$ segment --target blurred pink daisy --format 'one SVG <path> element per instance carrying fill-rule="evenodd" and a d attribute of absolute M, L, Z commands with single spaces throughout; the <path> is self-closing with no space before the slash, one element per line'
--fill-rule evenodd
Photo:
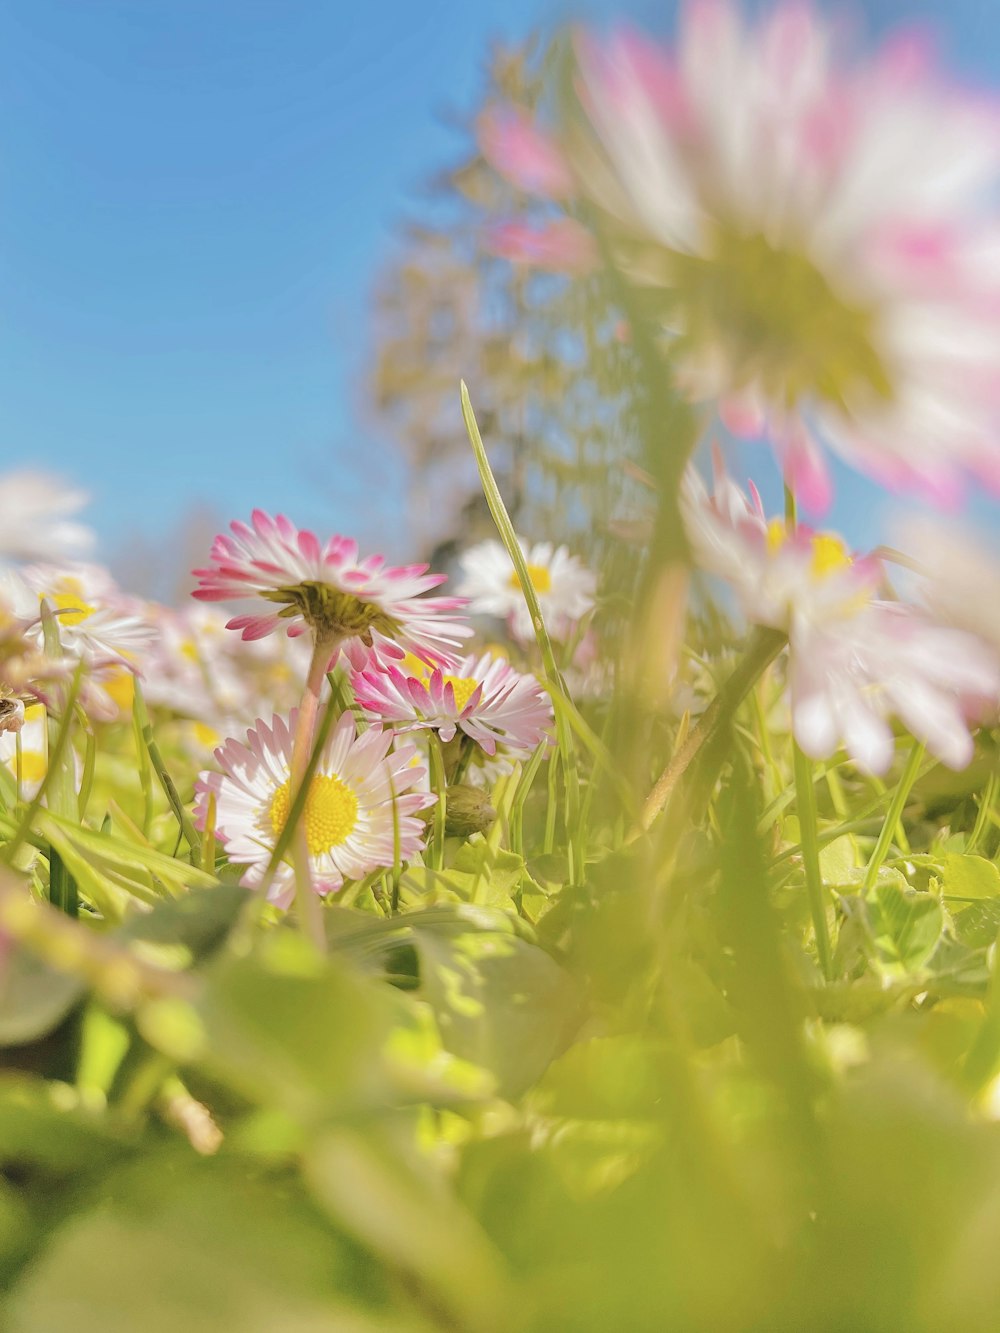
<path fill-rule="evenodd" d="M 424 774 L 412 745 L 393 746 L 393 733 L 372 728 L 358 737 L 352 713 L 343 713 L 326 743 L 310 785 L 302 820 L 313 887 L 318 894 L 328 893 L 375 870 L 394 865 L 394 820 L 398 822 L 399 856 L 404 863 L 423 850 L 424 825 L 416 814 L 435 799 L 425 791 L 415 790 Z M 291 803 L 291 757 L 295 713 L 286 721 L 276 716 L 269 727 L 260 719 L 246 734 L 246 744 L 230 738 L 214 752 L 222 772 L 202 771 L 196 785 L 195 823 L 205 828 L 210 794 L 215 796 L 215 832 L 231 863 L 248 866 L 240 882 L 250 888 L 261 885 L 271 853 L 288 817 Z M 278 868 L 267 897 L 279 906 L 287 908 L 296 893 L 291 854 Z"/>
<path fill-rule="evenodd" d="M 713 490 L 710 494 L 694 466 L 687 468 L 681 487 L 681 509 L 695 564 L 702 570 L 724 580 L 736 594 L 739 605 L 749 622 L 789 632 L 802 621 L 839 619 L 852 616 L 875 595 L 883 575 L 878 559 L 853 555 L 838 534 L 815 530 L 801 523 L 792 529 L 782 518 L 766 518 L 757 490 L 751 484 L 749 497 L 729 477 L 717 457 Z"/>
<path fill-rule="evenodd" d="M 889 719 L 897 716 L 943 763 L 959 769 L 969 762 L 974 748 L 968 722 L 1000 694 L 1000 672 L 996 656 L 976 636 L 940 624 L 913 606 L 877 598 L 882 566 L 871 557 L 854 557 L 839 536 L 766 519 L 756 490 L 748 498 L 718 465 L 712 496 L 691 467 L 682 488 L 683 511 L 695 561 L 704 570 L 725 580 L 736 594 L 740 608 L 751 623 L 784 631 L 789 641 L 788 678 L 794 736 L 804 752 L 814 758 L 828 758 L 842 745 L 862 771 L 883 774 L 892 762 L 894 745 Z"/>
<path fill-rule="evenodd" d="M 404 728 L 434 728 L 443 742 L 449 742 L 460 730 L 492 757 L 499 748 L 512 758 L 525 757 L 538 747 L 552 721 L 552 707 L 534 676 L 519 673 L 504 660 L 487 653 L 478 658 L 469 655 L 445 672 L 438 668 L 421 670 L 419 662 L 401 669 L 394 664 L 374 665 L 351 675 L 355 699 L 370 717 Z"/>
<path fill-rule="evenodd" d="M 997 108 L 947 85 L 932 69 L 927 46 L 901 35 L 862 61 L 846 60 L 842 35 L 806 3 L 781 3 L 756 21 L 743 21 L 733 0 L 688 0 L 675 47 L 666 49 L 631 32 L 578 41 L 580 114 L 561 146 L 514 115 L 495 121 L 483 145 L 495 166 L 524 187 L 560 200 L 573 193 L 597 205 L 610 249 L 660 324 L 677 384 L 694 401 L 713 402 L 734 434 L 771 438 L 795 492 L 812 511 L 825 507 L 832 491 L 823 446 L 880 481 L 952 502 L 970 477 L 1000 490 L 1000 404 L 995 367 L 1000 359 L 1000 231 L 997 224 L 1000 130 Z"/>
<path fill-rule="evenodd" d="M 207 601 L 249 599 L 263 600 L 268 609 L 233 617 L 227 627 L 241 630 L 244 640 L 258 639 L 284 626 L 292 637 L 311 629 L 318 642 L 329 639 L 347 649 L 354 642 L 399 656 L 405 649 L 435 660 L 445 660 L 471 629 L 448 614 L 464 605 L 460 597 L 428 598 L 421 595 L 445 581 L 445 576 L 427 574 L 427 565 L 392 567 L 378 554 L 359 561 L 356 541 L 335 535 L 322 544 L 312 532 L 299 530 L 286 518 L 254 510 L 251 526 L 235 520 L 231 525 L 232 536 L 217 535 L 211 551 L 212 566 L 193 571 L 201 583 L 192 596 Z"/>

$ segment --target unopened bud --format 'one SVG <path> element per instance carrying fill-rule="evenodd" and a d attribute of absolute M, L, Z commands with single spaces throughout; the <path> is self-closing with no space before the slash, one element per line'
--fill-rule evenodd
<path fill-rule="evenodd" d="M 447 788 L 446 822 L 446 833 L 451 836 L 467 837 L 478 832 L 485 832 L 496 819 L 496 812 L 489 802 L 489 794 L 483 789 L 463 784 Z"/>

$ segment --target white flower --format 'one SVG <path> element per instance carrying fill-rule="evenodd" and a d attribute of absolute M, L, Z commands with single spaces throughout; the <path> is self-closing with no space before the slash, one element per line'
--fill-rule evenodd
<path fill-rule="evenodd" d="M 330 735 L 312 779 L 302 820 L 309 856 L 309 868 L 315 892 L 325 894 L 378 868 L 395 864 L 394 819 L 398 827 L 400 860 L 409 861 L 423 848 L 424 823 L 415 815 L 434 798 L 416 789 L 424 771 L 413 762 L 414 746 L 394 744 L 394 733 L 373 728 L 357 736 L 352 713 L 343 714 Z M 231 862 L 249 867 L 240 882 L 252 888 L 261 883 L 272 851 L 289 815 L 291 750 L 296 714 L 286 721 L 276 716 L 269 727 L 261 719 L 246 734 L 246 744 L 230 738 L 214 752 L 222 772 L 202 772 L 198 778 L 195 814 L 199 827 L 205 828 L 210 794 L 216 798 L 215 830 Z M 294 896 L 294 871 L 288 858 L 279 867 L 268 896 L 280 906 L 287 907 Z"/>
<path fill-rule="evenodd" d="M 873 602 L 852 619 L 825 626 L 818 622 L 799 626 L 790 642 L 789 677 L 794 735 L 802 749 L 813 758 L 828 758 L 842 744 L 861 771 L 882 775 L 890 766 L 894 753 L 893 734 L 887 719 L 895 715 L 943 764 L 959 770 L 969 763 L 974 748 L 967 718 L 998 698 L 1000 679 L 996 657 L 975 636 L 930 622 L 916 610 L 901 603 Z"/>
<path fill-rule="evenodd" d="M 537 596 L 543 620 L 551 637 L 559 642 L 568 639 L 579 621 L 594 608 L 596 577 L 564 546 L 555 547 L 550 543 L 529 544 L 519 538 L 531 584 Z M 512 634 L 521 643 L 531 643 L 534 638 L 534 631 L 519 580 L 510 558 L 500 541 L 486 540 L 462 554 L 460 563 L 464 576 L 458 588 L 459 595 L 469 598 L 469 610 L 473 613 L 495 616 L 507 620 Z"/>
<path fill-rule="evenodd" d="M 883 574 L 878 560 L 853 555 L 839 536 L 800 524 L 791 530 L 783 519 L 766 517 L 755 487 L 747 497 L 726 473 L 717 456 L 713 494 L 709 493 L 693 465 L 687 469 L 682 483 L 681 509 L 696 566 L 725 580 L 734 591 L 749 622 L 789 632 L 797 622 L 851 617 L 874 595 Z"/>
<path fill-rule="evenodd" d="M 794 735 L 804 752 L 815 758 L 829 758 L 842 743 L 861 770 L 880 774 L 890 766 L 895 748 L 888 718 L 896 716 L 944 763 L 957 769 L 968 763 L 974 749 L 967 719 L 1000 694 L 998 659 L 974 636 L 938 623 L 912 605 L 876 599 L 882 566 L 870 557 L 853 558 L 839 536 L 799 527 L 791 532 L 783 520 L 766 520 L 755 489 L 750 500 L 726 475 L 717 461 L 715 492 L 711 497 L 692 468 L 684 479 L 682 506 L 695 560 L 703 568 L 729 582 L 749 622 L 783 631 L 789 638 L 788 674 Z"/>
<path fill-rule="evenodd" d="M 56 477 L 27 469 L 0 475 L 0 557 L 19 559 L 51 561 L 83 554 L 93 545 L 94 537 L 90 529 L 83 525 L 68 521 L 66 517 L 85 505 L 87 496 Z"/>
<path fill-rule="evenodd" d="M 92 666 L 133 666 L 155 635 L 147 617 L 138 613 L 117 587 L 107 570 L 95 565 L 75 564 L 65 566 L 37 565 L 26 567 L 23 572 L 25 581 L 36 593 L 36 615 L 43 599 L 48 601 L 56 617 L 61 645 L 65 653 L 82 659 Z"/>

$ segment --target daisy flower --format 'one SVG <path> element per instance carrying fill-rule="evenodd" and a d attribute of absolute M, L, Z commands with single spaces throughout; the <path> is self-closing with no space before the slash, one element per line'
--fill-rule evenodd
<path fill-rule="evenodd" d="M 791 529 L 782 518 L 766 518 L 758 493 L 752 482 L 747 496 L 726 473 L 717 455 L 711 494 L 693 465 L 686 470 L 681 489 L 681 509 L 695 564 L 706 572 L 724 580 L 735 593 L 741 610 L 750 622 L 788 632 L 801 620 L 850 617 L 873 597 L 883 577 L 879 561 L 851 553 L 838 534 L 816 530 L 802 523 Z"/>
<path fill-rule="evenodd" d="M 858 767 L 868 773 L 884 773 L 891 763 L 895 747 L 889 717 L 898 717 L 945 765 L 960 769 L 971 759 L 973 744 L 967 719 L 1000 694 L 1000 672 L 995 655 L 975 636 L 939 623 L 915 607 L 878 598 L 882 566 L 870 557 L 853 557 L 838 536 L 800 527 L 791 532 L 783 520 L 766 520 L 756 489 L 747 497 L 717 465 L 714 494 L 710 495 L 692 467 L 682 487 L 683 510 L 694 557 L 701 568 L 726 580 L 749 622 L 781 630 L 788 636 L 788 678 L 794 736 L 804 752 L 814 758 L 828 758 L 842 743 Z"/>
<path fill-rule="evenodd" d="M 896 716 L 946 767 L 962 769 L 970 762 L 975 748 L 968 724 L 1000 695 L 1000 673 L 995 655 L 973 635 L 934 623 L 906 604 L 876 601 L 852 618 L 831 627 L 816 621 L 800 626 L 790 644 L 788 677 L 794 735 L 803 751 L 815 759 L 829 758 L 842 744 L 860 771 L 882 775 L 891 766 L 895 748 L 889 717 Z"/>
<path fill-rule="evenodd" d="M 555 143 L 511 117 L 485 141 L 493 163 L 521 185 L 561 199 L 571 192 L 597 206 L 608 246 L 660 325 L 677 385 L 694 401 L 711 401 L 737 436 L 770 436 L 796 494 L 814 511 L 826 505 L 831 487 L 823 446 L 882 482 L 952 502 L 970 477 L 1000 489 L 1000 403 L 994 370 L 1000 356 L 1000 235 L 996 219 L 1000 140 L 997 110 L 945 83 L 915 40 L 893 39 L 866 59 L 848 60 L 840 37 L 810 5 L 783 2 L 755 21 L 743 20 L 733 0 L 688 0 L 675 47 L 666 49 L 631 32 L 578 41 L 579 111 L 564 138 L 558 167 Z"/>
<path fill-rule="evenodd" d="M 358 737 L 352 713 L 343 713 L 326 743 L 309 790 L 302 819 L 313 886 L 317 893 L 326 894 L 377 869 L 394 865 L 394 810 L 398 828 L 400 859 L 407 862 L 423 849 L 424 824 L 416 815 L 435 798 L 415 789 L 424 773 L 420 766 L 412 763 L 414 746 L 393 746 L 393 733 L 372 728 Z M 252 889 L 261 883 L 276 840 L 283 829 L 290 810 L 292 745 L 296 719 L 293 713 L 287 721 L 275 716 L 270 726 L 260 719 L 246 734 L 246 744 L 231 738 L 214 752 L 221 772 L 201 772 L 196 785 L 195 821 L 204 829 L 210 796 L 215 796 L 215 832 L 231 863 L 247 866 L 241 882 Z M 280 907 L 288 907 L 295 894 L 294 871 L 290 859 L 281 864 L 267 896 Z"/>
<path fill-rule="evenodd" d="M 580 619 L 593 609 L 596 586 L 595 576 L 564 546 L 555 547 L 550 543 L 529 544 L 519 538 L 531 584 L 537 596 L 543 619 L 551 637 L 559 642 L 568 639 Z M 460 563 L 464 576 L 458 588 L 459 595 L 469 598 L 469 610 L 474 613 L 495 616 L 506 620 L 513 637 L 523 644 L 534 641 L 534 631 L 518 576 L 507 552 L 499 541 L 487 540 L 471 548 L 461 556 Z"/>
<path fill-rule="evenodd" d="M 93 665 L 115 665 L 131 667 L 152 641 L 155 632 L 146 615 L 138 613 L 134 604 L 125 598 L 107 571 L 98 566 L 83 563 L 64 566 L 36 565 L 23 569 L 24 580 L 36 594 L 36 615 L 42 600 L 48 601 L 57 618 L 60 641 L 64 651 Z"/>
<path fill-rule="evenodd" d="M 552 721 L 552 707 L 534 676 L 520 674 L 504 660 L 488 654 L 466 657 L 447 670 L 422 668 L 420 662 L 402 669 L 389 662 L 352 673 L 351 681 L 356 701 L 371 718 L 405 728 L 433 728 L 446 743 L 460 730 L 492 757 L 499 748 L 512 757 L 526 757 L 538 747 Z"/>
<path fill-rule="evenodd" d="M 212 566 L 192 571 L 201 583 L 192 596 L 205 601 L 252 599 L 258 604 L 256 611 L 231 618 L 227 627 L 240 630 L 245 640 L 259 639 L 283 626 L 292 637 L 311 629 L 317 641 L 335 640 L 345 649 L 377 646 L 396 657 L 405 649 L 435 660 L 444 660 L 472 629 L 447 615 L 464 605 L 459 598 L 428 598 L 421 595 L 444 582 L 446 576 L 427 574 L 426 564 L 391 568 L 379 554 L 359 561 L 356 541 L 335 535 L 322 544 L 312 532 L 299 530 L 285 517 L 254 510 L 251 526 L 235 520 L 231 525 L 232 536 L 218 535 L 211 549 Z"/>
<path fill-rule="evenodd" d="M 26 469 L 8 473 L 0 478 L 0 557 L 30 560 L 50 560 L 77 556 L 84 553 L 93 545 L 94 535 L 87 526 L 70 521 L 67 517 L 86 505 L 87 496 L 57 477 Z"/>

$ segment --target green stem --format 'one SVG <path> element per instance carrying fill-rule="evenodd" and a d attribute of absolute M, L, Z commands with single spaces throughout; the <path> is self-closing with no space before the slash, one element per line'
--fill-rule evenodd
<path fill-rule="evenodd" d="M 429 850 L 429 861 L 432 869 L 443 869 L 446 831 L 447 805 L 447 790 L 443 752 L 440 740 L 436 732 L 430 731 L 428 735 L 428 753 L 431 785 L 437 795 L 433 818 L 433 834 Z"/>
<path fill-rule="evenodd" d="M 166 767 L 153 734 L 153 729 L 149 719 L 139 681 L 134 682 L 133 708 L 139 731 L 153 769 L 197 865 L 200 851 L 200 837 L 180 798 L 175 785 Z"/>
<path fill-rule="evenodd" d="M 490 465 L 474 413 L 466 384 L 461 381 L 461 404 L 464 421 L 476 461 L 484 494 L 499 535 L 512 562 L 526 603 L 542 657 L 547 686 L 554 699 L 560 698 L 572 709 L 572 702 L 557 663 L 552 643 L 542 616 L 538 599 L 523 553 Z M 563 764 L 565 807 L 565 825 L 568 843 L 570 883 L 581 883 L 583 873 L 585 829 L 580 818 L 580 784 L 573 734 L 565 709 L 555 707 L 555 721 L 557 740 Z"/>
<path fill-rule="evenodd" d="M 315 762 L 310 772 L 310 759 L 318 762 L 319 752 L 314 747 L 322 688 L 339 641 L 339 635 L 332 631 L 317 631 L 303 696 L 298 709 L 290 763 L 289 793 L 290 809 L 286 827 L 291 826 L 291 843 L 296 886 L 295 903 L 300 929 L 321 954 L 325 951 L 325 937 L 320 903 L 313 890 L 306 831 L 301 821 L 301 813 L 308 798 L 308 793 Z M 291 810 L 293 804 L 298 806 L 299 816 L 292 825 Z"/>
<path fill-rule="evenodd" d="M 862 886 L 862 895 L 867 895 L 874 887 L 879 870 L 885 860 L 901 817 L 906 801 L 917 778 L 924 751 L 923 743 L 914 743 L 904 770 L 895 791 L 878 839 L 866 869 Z"/>
<path fill-rule="evenodd" d="M 722 687 L 699 721 L 675 753 L 651 791 L 643 807 L 639 827 L 633 830 L 631 841 L 650 828 L 669 800 L 679 781 L 702 748 L 718 737 L 721 731 L 728 726 L 736 710 L 763 672 L 777 656 L 787 642 L 785 634 L 775 630 L 757 629 L 745 656 Z"/>
<path fill-rule="evenodd" d="M 822 974 L 828 982 L 831 978 L 831 951 L 820 864 L 816 802 L 812 764 L 797 743 L 793 742 L 794 773 L 803 861 L 809 904 Z"/>

